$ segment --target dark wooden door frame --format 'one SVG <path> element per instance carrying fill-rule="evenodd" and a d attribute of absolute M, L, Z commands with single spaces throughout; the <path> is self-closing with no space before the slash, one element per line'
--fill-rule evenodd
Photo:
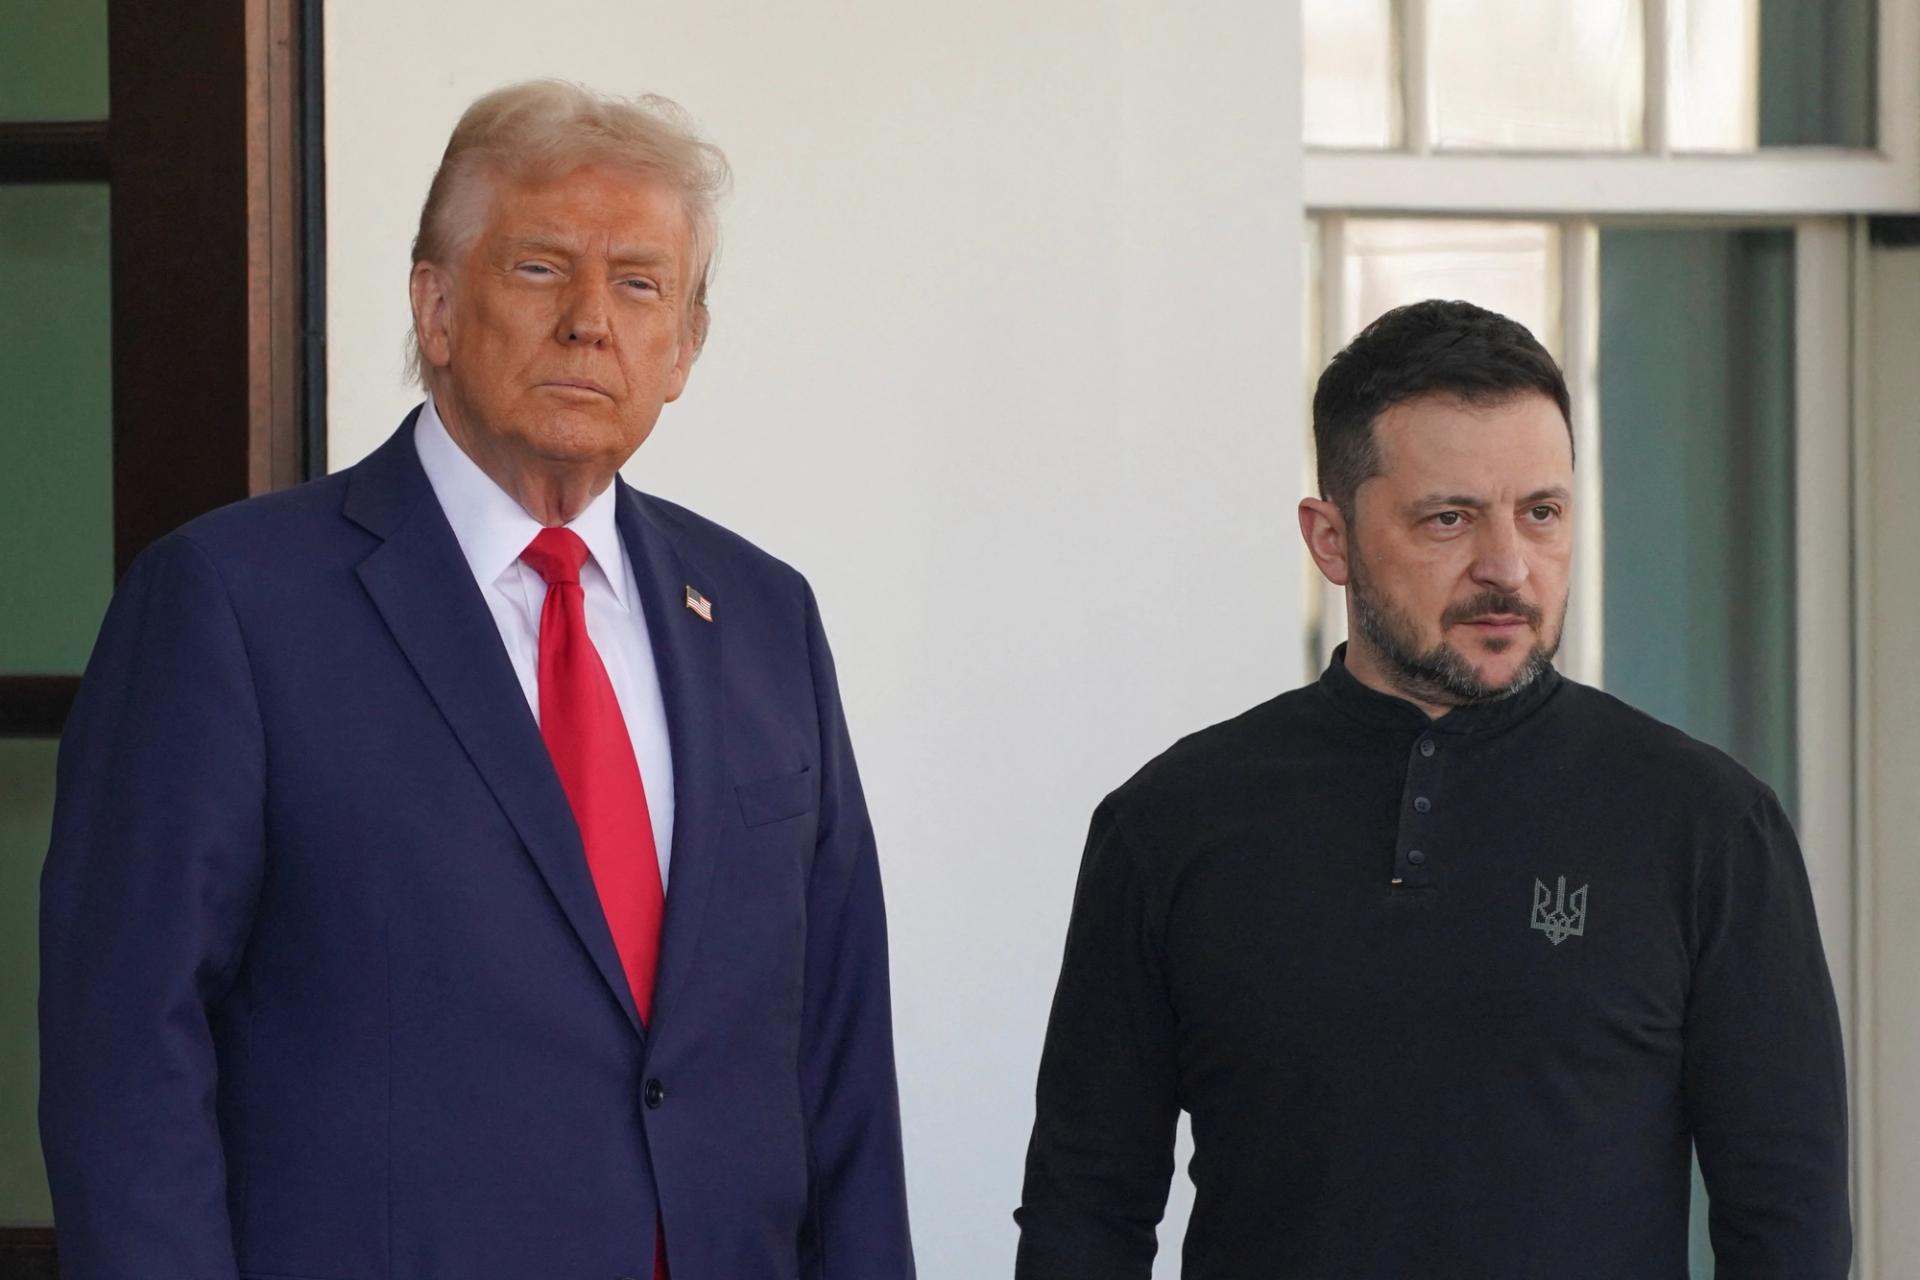
<path fill-rule="evenodd" d="M 155 539 L 205 511 L 324 471 L 324 217 L 322 157 L 321 0 L 108 0 L 109 120 L 0 124 L 0 182 L 106 182 L 110 184 L 115 578 Z M 57 736 L 79 682 L 68 675 L 0 676 L 0 736 Z M 52 1228 L 0 1228 L 0 1280 L 50 1280 L 58 1273 Z"/>
<path fill-rule="evenodd" d="M 107 122 L 98 120 L 0 122 L 0 180 L 9 184 L 32 183 L 83 183 L 108 181 L 110 174 Z"/>
<path fill-rule="evenodd" d="M 0 1228 L 0 1276 L 10 1280 L 57 1280 L 58 1270 L 53 1230 L 46 1228 Z"/>
<path fill-rule="evenodd" d="M 302 322 L 300 260 L 304 185 L 301 177 L 300 0 L 109 0 L 112 180 L 116 565 L 121 573 L 142 548 L 198 513 L 301 480 Z"/>
<path fill-rule="evenodd" d="M 0 181 L 106 181 L 110 182 L 112 331 L 114 556 L 116 579 L 146 546 L 199 513 L 306 478 L 324 469 L 324 295 L 320 0 L 108 0 L 110 120 L 0 125 Z M 57 736 L 79 681 L 71 675 L 0 676 L 0 736 Z"/>

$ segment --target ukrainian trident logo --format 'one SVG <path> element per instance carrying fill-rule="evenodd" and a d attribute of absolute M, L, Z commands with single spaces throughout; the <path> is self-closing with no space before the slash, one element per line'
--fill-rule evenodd
<path fill-rule="evenodd" d="M 1550 943 L 1556 947 L 1569 937 L 1583 935 L 1587 917 L 1588 885 L 1583 885 L 1569 896 L 1566 886 L 1566 877 L 1557 877 L 1557 891 L 1551 890 L 1539 879 L 1535 880 L 1531 928 L 1545 933 Z"/>

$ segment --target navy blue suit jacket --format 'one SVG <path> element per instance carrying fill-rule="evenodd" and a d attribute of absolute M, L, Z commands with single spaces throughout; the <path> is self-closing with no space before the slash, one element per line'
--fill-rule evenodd
<path fill-rule="evenodd" d="M 663 1215 L 674 1280 L 911 1277 L 882 907 L 873 839 L 812 592 L 794 570 L 702 518 L 619 484 L 618 511 L 658 662 L 675 765 L 676 821 L 654 1021 L 643 1028 L 626 988 L 566 800 L 492 619 L 415 455 L 411 421 L 364 463 L 330 478 L 206 515 L 155 545 L 136 562 L 113 601 L 64 738 L 42 906 L 42 1131 L 67 1279 L 598 1280 L 651 1276 L 656 1214 Z M 711 623 L 683 607 L 688 584 L 714 603 Z"/>

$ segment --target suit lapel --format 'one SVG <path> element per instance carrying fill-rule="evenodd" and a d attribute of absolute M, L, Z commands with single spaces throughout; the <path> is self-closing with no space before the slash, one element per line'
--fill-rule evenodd
<path fill-rule="evenodd" d="M 720 585 L 683 557 L 667 522 L 671 518 L 624 483 L 619 482 L 618 523 L 631 559 L 659 674 L 673 758 L 675 809 L 662 949 L 653 1008 L 653 1030 L 670 1020 L 693 960 L 720 847 L 726 782 L 723 753 L 722 646 L 726 601 Z M 712 621 L 704 620 L 685 605 L 689 585 L 713 602 Z"/>
<path fill-rule="evenodd" d="M 522 840 L 555 899 L 637 1032 L 641 1025 L 589 872 L 573 815 L 489 611 L 449 525 L 417 460 L 410 418 L 392 439 L 357 469 L 349 488 L 346 514 L 386 540 L 359 565 L 357 573 L 398 644 Z"/>

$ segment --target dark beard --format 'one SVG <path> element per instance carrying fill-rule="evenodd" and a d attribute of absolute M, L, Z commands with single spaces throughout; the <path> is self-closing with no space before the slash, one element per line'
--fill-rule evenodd
<path fill-rule="evenodd" d="M 1527 619 L 1537 638 L 1521 669 L 1501 685 L 1481 680 L 1465 655 L 1444 640 L 1428 650 L 1419 651 L 1415 622 L 1371 586 L 1356 547 L 1349 545 L 1349 590 L 1356 627 L 1380 659 L 1392 685 L 1410 699 L 1432 705 L 1458 706 L 1509 698 L 1530 686 L 1549 670 L 1564 628 L 1556 627 L 1550 644 L 1544 638 L 1542 609 L 1519 598 L 1489 590 L 1446 610 L 1442 627 L 1490 614 L 1509 614 Z"/>

